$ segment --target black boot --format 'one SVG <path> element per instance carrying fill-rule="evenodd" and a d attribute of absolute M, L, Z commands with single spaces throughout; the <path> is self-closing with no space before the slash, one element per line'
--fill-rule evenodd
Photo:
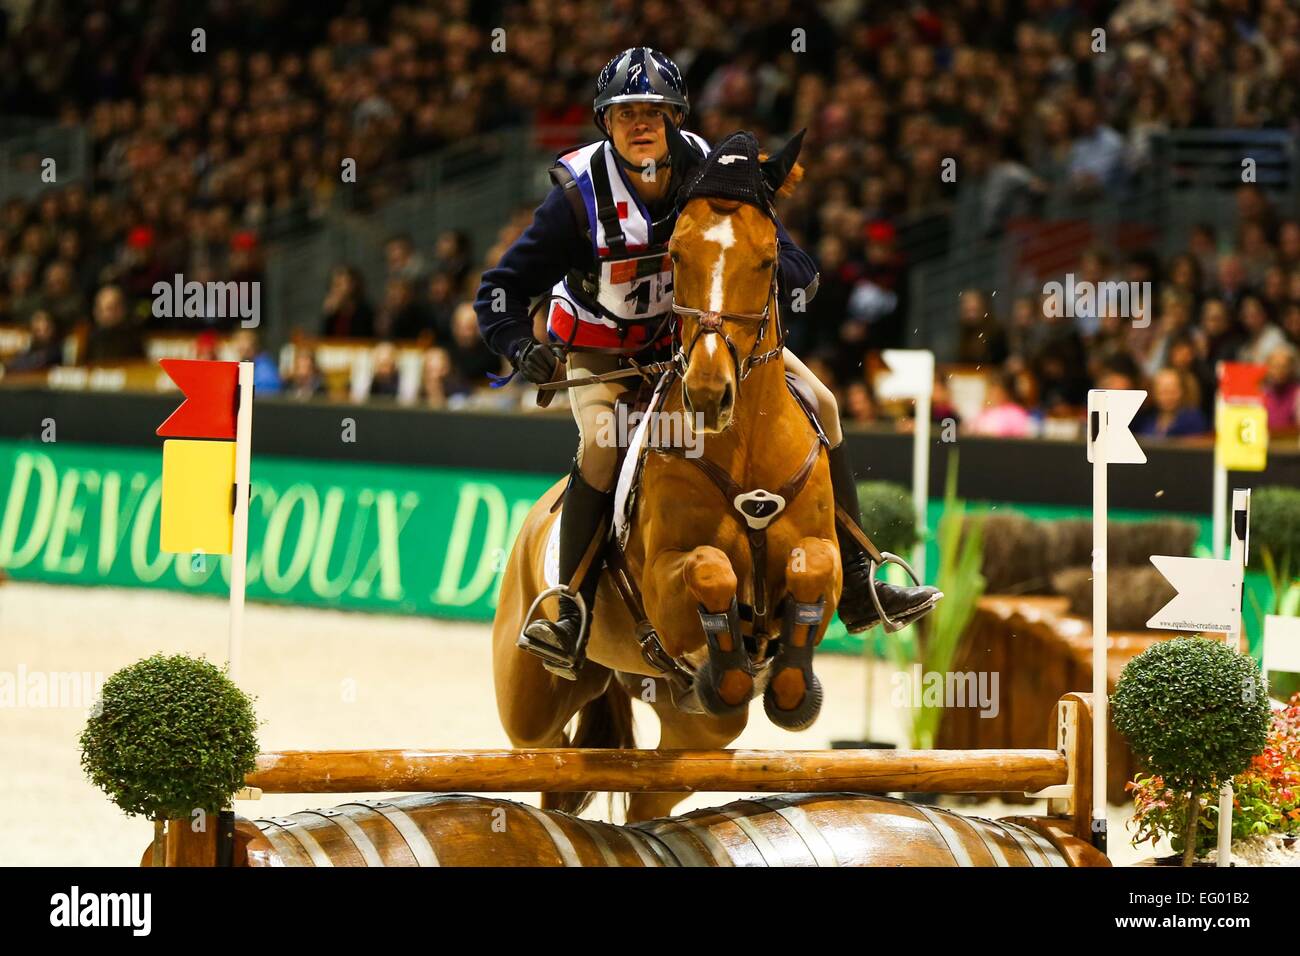
<path fill-rule="evenodd" d="M 837 610 L 849 633 L 858 633 L 881 623 L 881 616 L 871 597 L 872 585 L 886 617 L 885 630 L 891 633 L 917 620 L 932 609 L 943 596 L 942 592 L 928 586 L 900 587 L 872 579 L 871 558 L 850 531 L 837 518 L 836 529 L 842 564 L 843 586 Z M 842 443 L 828 452 L 834 499 L 861 531 L 861 515 L 855 478 L 845 447 Z"/>
<path fill-rule="evenodd" d="M 587 634 L 582 631 L 582 616 L 577 602 L 567 595 L 560 595 L 557 621 L 538 619 L 526 625 L 516 645 L 541 657 L 549 671 L 573 681 L 585 659 L 586 642 L 601 572 L 614 491 L 600 492 L 586 482 L 575 464 L 563 502 L 560 518 L 559 547 L 559 582 L 565 586 L 572 579 L 589 548 L 598 540 L 595 553 L 577 588 L 587 612 Z"/>

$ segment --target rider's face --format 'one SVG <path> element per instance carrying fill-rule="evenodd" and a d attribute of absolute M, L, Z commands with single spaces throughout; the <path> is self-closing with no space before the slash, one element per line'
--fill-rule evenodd
<path fill-rule="evenodd" d="M 668 120 L 668 109 L 652 103 L 625 103 L 615 105 L 608 110 L 606 118 L 615 147 L 622 156 L 632 163 L 643 167 L 652 162 L 661 164 L 668 155 L 665 124 Z"/>

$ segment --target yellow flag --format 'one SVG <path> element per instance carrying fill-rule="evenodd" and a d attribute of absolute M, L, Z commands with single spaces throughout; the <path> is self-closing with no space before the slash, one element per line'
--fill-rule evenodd
<path fill-rule="evenodd" d="M 1263 471 L 1266 466 L 1268 439 L 1267 412 L 1263 406 L 1258 404 L 1221 403 L 1219 407 L 1216 425 L 1216 450 L 1225 469 L 1239 471 Z"/>
<path fill-rule="evenodd" d="M 163 444 L 163 475 L 160 549 L 165 552 L 183 553 L 230 554 L 232 549 L 233 519 L 231 507 L 235 470 L 235 443 L 220 441 L 168 440 Z"/>

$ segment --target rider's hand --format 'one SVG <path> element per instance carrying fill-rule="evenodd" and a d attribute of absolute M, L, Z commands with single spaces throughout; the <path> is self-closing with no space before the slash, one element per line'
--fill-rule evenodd
<path fill-rule="evenodd" d="M 550 347 L 533 339 L 526 342 L 516 353 L 513 365 L 528 382 L 539 385 L 552 381 L 559 360 Z"/>

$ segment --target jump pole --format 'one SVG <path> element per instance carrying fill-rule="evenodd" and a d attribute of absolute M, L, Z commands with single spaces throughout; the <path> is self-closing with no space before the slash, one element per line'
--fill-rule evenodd
<path fill-rule="evenodd" d="M 255 770 L 245 777 L 246 786 L 265 792 L 564 792 L 587 791 L 632 792 L 1029 792 L 1062 787 L 1070 783 L 1070 756 L 1058 750 L 857 750 L 799 751 L 580 749 L 549 749 L 441 751 L 401 750 L 353 751 L 288 751 L 258 755 Z"/>

